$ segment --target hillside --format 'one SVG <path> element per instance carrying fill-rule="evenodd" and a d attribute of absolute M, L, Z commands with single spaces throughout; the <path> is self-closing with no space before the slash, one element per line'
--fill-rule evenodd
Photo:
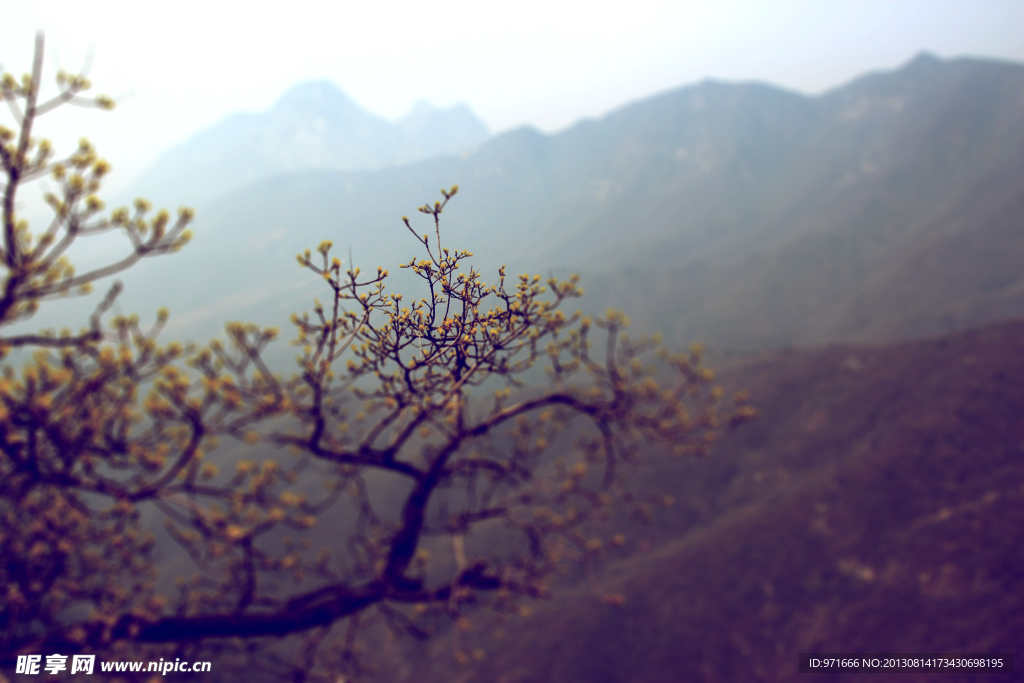
<path fill-rule="evenodd" d="M 1014 320 L 948 336 L 888 346 L 843 346 L 773 353 L 732 366 L 720 376 L 724 385 L 749 387 L 764 417 L 719 446 L 708 460 L 651 467 L 642 487 L 674 494 L 678 505 L 662 511 L 652 527 L 622 527 L 630 539 L 623 551 L 633 556 L 607 561 L 601 572 L 602 589 L 626 596 L 622 608 L 603 604 L 586 583 L 558 595 L 527 618 L 507 623 L 502 640 L 483 633 L 479 641 L 486 658 L 463 669 L 452 663 L 450 639 L 440 638 L 417 657 L 386 669 L 381 681 L 416 681 L 593 683 L 695 681 L 795 681 L 799 652 L 926 653 L 1014 652 L 1021 659 L 1019 634 L 1024 625 L 1024 466 L 1024 321 Z M 903 681 L 1008 680 L 1002 675 L 902 675 Z M 843 681 L 869 680 L 867 676 L 843 674 Z"/>

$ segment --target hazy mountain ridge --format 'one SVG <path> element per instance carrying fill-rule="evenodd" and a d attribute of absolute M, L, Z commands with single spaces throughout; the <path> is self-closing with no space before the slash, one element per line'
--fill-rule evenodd
<path fill-rule="evenodd" d="M 234 114 L 168 150 L 123 193 L 125 199 L 139 195 L 174 206 L 181 204 L 203 207 L 214 197 L 271 176 L 314 169 L 333 170 L 376 169 L 464 151 L 480 144 L 490 136 L 486 128 L 465 104 L 440 109 L 421 101 L 403 118 L 393 123 L 364 110 L 329 80 L 303 82 L 292 87 L 266 112 Z"/>
<path fill-rule="evenodd" d="M 897 72 L 868 76 L 817 100 L 816 123 L 755 188 L 753 215 L 730 240 L 710 235 L 705 248 L 718 247 L 717 254 L 676 249 L 679 233 L 668 233 L 645 244 L 628 245 L 633 266 L 621 269 L 614 278 L 591 277 L 609 301 L 647 316 L 652 309 L 680 337 L 701 337 L 738 349 L 852 339 L 885 340 L 967 326 L 1024 312 L 1019 264 L 1024 261 L 1024 244 L 1018 227 L 1024 216 L 1024 136 L 1018 122 L 1024 117 L 1024 70 L 1018 65 L 967 59 L 942 61 L 922 55 Z M 638 264 L 657 261 L 672 255 L 677 261 L 655 272 Z M 742 193 L 742 186 L 733 179 L 731 192 Z M 644 306 L 654 292 L 658 306 Z M 715 206 L 720 218 L 729 213 Z M 615 258 L 627 260 L 621 249 Z"/>
<path fill-rule="evenodd" d="M 416 285 L 396 265 L 421 255 L 399 219 L 404 214 L 416 219 L 415 207 L 438 198 L 438 188 L 459 182 L 462 191 L 442 217 L 444 245 L 469 249 L 489 282 L 502 262 L 513 272 L 583 272 L 584 306 L 602 312 L 609 304 L 626 309 L 640 327 L 668 332 L 677 343 L 699 337 L 715 349 L 740 352 L 799 343 L 893 339 L 968 326 L 1024 312 L 1024 234 L 1018 229 L 1024 214 L 1024 66 L 978 59 L 940 60 L 923 54 L 897 71 L 871 74 L 819 97 L 806 97 L 761 84 L 703 83 L 664 93 L 550 136 L 527 127 L 499 135 L 469 153 L 373 171 L 307 171 L 268 178 L 220 196 L 198 215 L 195 241 L 180 256 L 146 265 L 125 293 L 125 308 L 166 303 L 175 314 L 214 320 L 208 293 L 264 291 L 256 303 L 234 307 L 231 317 L 283 322 L 290 311 L 309 309 L 316 276 L 296 270 L 293 255 L 330 238 L 347 261 L 349 247 L 364 273 L 379 265 L 391 270 L 390 290 L 407 292 Z M 433 231 L 424 220 L 416 231 Z"/>

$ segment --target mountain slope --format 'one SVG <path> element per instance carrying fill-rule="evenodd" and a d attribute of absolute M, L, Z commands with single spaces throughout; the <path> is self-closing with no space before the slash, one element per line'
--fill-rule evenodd
<path fill-rule="evenodd" d="M 674 494 L 678 505 L 660 512 L 653 527 L 625 527 L 628 557 L 607 562 L 601 573 L 602 590 L 624 594 L 624 607 L 604 605 L 585 583 L 540 606 L 528 619 L 508 621 L 501 640 L 484 633 L 479 642 L 487 657 L 462 669 L 452 662 L 451 640 L 438 639 L 429 650 L 385 670 L 381 680 L 595 683 L 693 681 L 795 681 L 800 652 L 919 653 L 1021 653 L 1019 633 L 1024 624 L 1024 467 L 1024 319 L 948 336 L 888 346 L 844 346 L 773 353 L 735 365 L 720 375 L 724 385 L 749 387 L 763 417 L 717 447 L 708 460 L 651 465 L 639 489 Z M 907 674 L 906 681 L 947 681 L 949 674 Z M 956 680 L 1007 680 L 1007 675 L 955 675 Z M 868 680 L 870 676 L 843 674 L 842 680 Z"/>

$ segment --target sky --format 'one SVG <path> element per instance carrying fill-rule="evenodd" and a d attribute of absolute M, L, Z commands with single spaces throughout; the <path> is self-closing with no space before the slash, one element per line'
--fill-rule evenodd
<path fill-rule="evenodd" d="M 967 55 L 1024 61 L 1024 2 L 1017 0 L 677 0 L 668 3 L 655 0 L 518 0 L 514 2 L 419 1 L 315 2 L 304 0 L 266 3 L 182 0 L 172 2 L 0 0 L 0 66 L 18 76 L 30 69 L 35 31 L 46 32 L 44 93 L 56 93 L 53 76 L 59 67 L 77 73 L 91 56 L 92 94 L 109 94 L 121 103 L 113 113 L 64 106 L 41 119 L 36 133 L 68 151 L 85 134 L 115 167 L 105 193 L 116 192 L 172 145 L 234 112 L 266 110 L 291 85 L 309 79 L 329 78 L 367 110 L 394 121 L 421 99 L 440 106 L 466 102 L 495 134 L 527 124 L 554 133 L 585 117 L 598 117 L 626 103 L 704 79 L 766 82 L 813 96 L 870 71 L 897 68 L 924 49 L 944 58 Z M 10 126 L 10 115 L 0 110 L 0 125 Z"/>

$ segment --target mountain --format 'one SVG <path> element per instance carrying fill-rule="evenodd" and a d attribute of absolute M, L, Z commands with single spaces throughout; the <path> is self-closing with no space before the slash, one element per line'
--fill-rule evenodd
<path fill-rule="evenodd" d="M 424 647 L 391 644 L 378 680 L 477 683 L 624 683 L 635 681 L 773 682 L 797 680 L 799 653 L 1014 653 L 1020 659 L 1020 632 L 1024 622 L 1024 467 L 1024 318 L 949 335 L 892 345 L 847 345 L 776 352 L 734 364 L 719 375 L 724 386 L 747 386 L 763 416 L 719 444 L 707 459 L 671 463 L 655 456 L 636 489 L 651 494 L 672 493 L 677 503 L 658 512 L 652 525 L 616 522 L 605 533 L 623 532 L 628 540 L 620 555 L 599 564 L 600 590 L 625 596 L 622 607 L 605 604 L 585 578 L 570 581 L 526 618 L 508 618 L 497 638 L 491 628 L 462 635 L 462 647 L 482 650 L 483 658 L 461 667 L 453 662 L 453 637 L 440 636 Z M 954 674 L 956 681 L 1010 680 L 1014 674 Z M 907 681 L 937 681 L 952 674 L 903 673 Z M 872 674 L 842 674 L 842 680 L 873 681 Z"/>
<path fill-rule="evenodd" d="M 175 207 L 183 203 L 199 207 L 221 194 L 271 176 L 314 169 L 331 170 L 376 169 L 464 151 L 485 141 L 490 133 L 465 104 L 441 109 L 421 101 L 405 117 L 394 124 L 364 110 L 329 80 L 300 83 L 286 92 L 268 112 L 234 114 L 170 149 L 125 192 L 121 204 L 139 195 Z"/>
<path fill-rule="evenodd" d="M 416 103 L 407 115 L 396 124 L 403 141 L 397 159 L 397 163 L 409 163 L 443 155 L 466 151 L 484 142 L 489 136 L 487 129 L 464 103 L 445 109 L 439 109 L 427 102 L 421 101 Z"/>
<path fill-rule="evenodd" d="M 503 262 L 513 272 L 582 272 L 586 309 L 602 311 L 609 305 L 626 309 L 638 328 L 663 330 L 676 343 L 699 339 L 726 356 L 796 344 L 891 340 L 952 330 L 1024 313 L 1024 126 L 1024 66 L 970 57 L 944 60 L 923 54 L 896 71 L 870 74 L 816 98 L 761 84 L 706 81 L 652 97 L 550 136 L 526 127 L 494 137 L 471 152 L 374 170 L 344 171 L 310 170 L 267 178 L 220 195 L 197 215 L 195 240 L 182 254 L 133 268 L 122 304 L 130 311 L 170 305 L 175 334 L 214 335 L 223 316 L 284 324 L 290 311 L 306 310 L 323 284 L 295 267 L 293 256 L 330 238 L 338 255 L 368 271 L 377 265 L 390 269 L 390 291 L 419 292 L 399 263 L 421 255 L 398 217 L 420 218 L 414 207 L 439 198 L 438 189 L 458 182 L 462 190 L 443 215 L 442 236 L 446 246 L 469 249 L 488 280 Z M 408 116 L 406 126 L 427 131 L 417 120 L 432 113 L 421 106 Z M 208 166 L 207 173 L 227 177 L 231 159 Z M 183 191 L 172 204 L 195 202 Z M 425 219 L 417 230 L 433 230 Z"/>

